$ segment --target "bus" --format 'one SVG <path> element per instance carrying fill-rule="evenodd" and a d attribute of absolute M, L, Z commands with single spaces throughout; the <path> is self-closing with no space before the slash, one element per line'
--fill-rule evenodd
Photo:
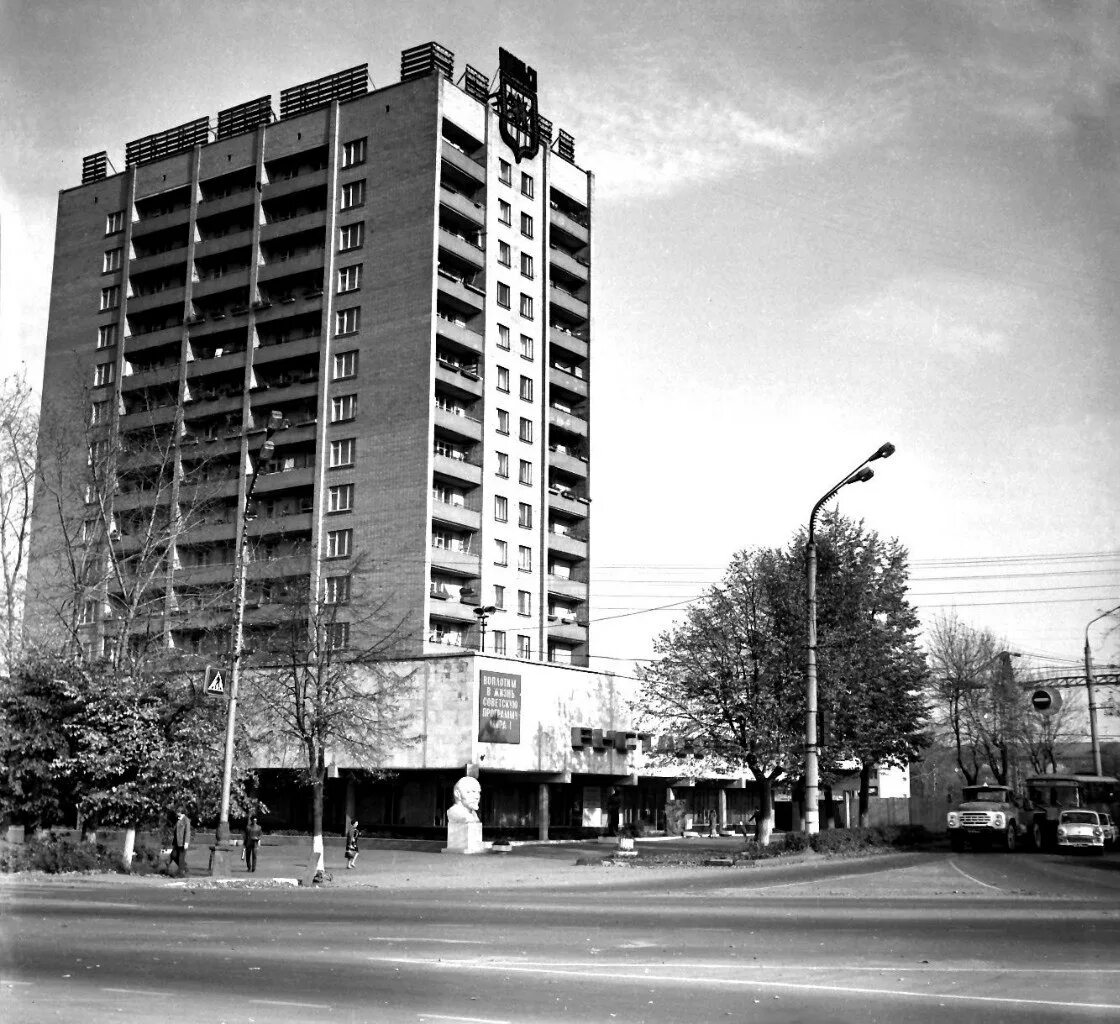
<path fill-rule="evenodd" d="M 1055 774 L 1030 776 L 1025 782 L 1027 796 L 1033 807 L 1036 820 L 1042 827 L 1044 845 L 1051 847 L 1055 845 L 1058 818 L 1061 811 L 1076 808 L 1109 813 L 1114 821 L 1120 820 L 1120 780 L 1112 776 L 1085 774 Z"/>

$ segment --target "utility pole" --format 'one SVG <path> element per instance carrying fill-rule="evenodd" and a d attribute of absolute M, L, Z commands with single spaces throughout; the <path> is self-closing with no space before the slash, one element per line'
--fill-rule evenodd
<path fill-rule="evenodd" d="M 1096 700 L 1089 635 L 1089 627 L 1099 620 L 1120 611 L 1120 605 L 1098 615 L 1087 623 L 1085 630 L 1084 649 L 1084 670 L 1088 704 L 1091 743 L 1091 747 L 1094 761 L 1094 773 L 1099 776 L 1103 774 L 1103 770 L 1097 718 L 1098 706 Z"/>

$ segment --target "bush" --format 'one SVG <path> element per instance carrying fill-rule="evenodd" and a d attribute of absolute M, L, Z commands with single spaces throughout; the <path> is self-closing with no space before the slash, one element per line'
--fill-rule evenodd
<path fill-rule="evenodd" d="M 801 832 L 790 832 L 785 834 L 781 847 L 785 852 L 800 852 L 810 848 L 810 837 Z"/>
<path fill-rule="evenodd" d="M 619 829 L 618 836 L 633 838 L 640 838 L 647 834 L 649 830 L 649 824 L 641 820 L 624 823 Z"/>
<path fill-rule="evenodd" d="M 119 857 L 112 853 L 102 844 L 91 844 L 71 837 L 50 832 L 43 836 L 32 839 L 21 846 L 8 846 L 0 856 L 0 866 L 4 872 L 25 871 L 39 871 L 50 874 L 84 871 L 102 871 L 113 870 L 118 867 Z"/>

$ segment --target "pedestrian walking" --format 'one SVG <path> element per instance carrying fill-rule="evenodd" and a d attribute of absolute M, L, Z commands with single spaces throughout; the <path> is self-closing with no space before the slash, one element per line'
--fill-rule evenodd
<path fill-rule="evenodd" d="M 346 861 L 346 868 L 351 869 L 354 865 L 358 857 L 359 851 L 359 826 L 356 820 L 351 825 L 346 835 L 345 853 Z"/>
<path fill-rule="evenodd" d="M 258 851 L 262 834 L 262 829 L 257 820 L 256 816 L 250 816 L 244 831 L 244 855 L 247 871 L 256 872 Z"/>
<path fill-rule="evenodd" d="M 179 807 L 173 833 L 171 861 L 176 867 L 177 873 L 182 876 L 187 876 L 189 872 L 187 857 L 191 838 L 191 822 L 184 809 Z"/>

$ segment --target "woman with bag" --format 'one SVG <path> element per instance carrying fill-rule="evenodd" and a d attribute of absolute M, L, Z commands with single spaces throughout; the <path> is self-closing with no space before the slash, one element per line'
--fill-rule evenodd
<path fill-rule="evenodd" d="M 359 829 L 358 822 L 354 821 L 351 826 L 346 835 L 345 856 L 347 861 L 346 868 L 349 869 L 353 867 L 358 856 L 359 850 L 358 842 L 359 838 Z"/>

